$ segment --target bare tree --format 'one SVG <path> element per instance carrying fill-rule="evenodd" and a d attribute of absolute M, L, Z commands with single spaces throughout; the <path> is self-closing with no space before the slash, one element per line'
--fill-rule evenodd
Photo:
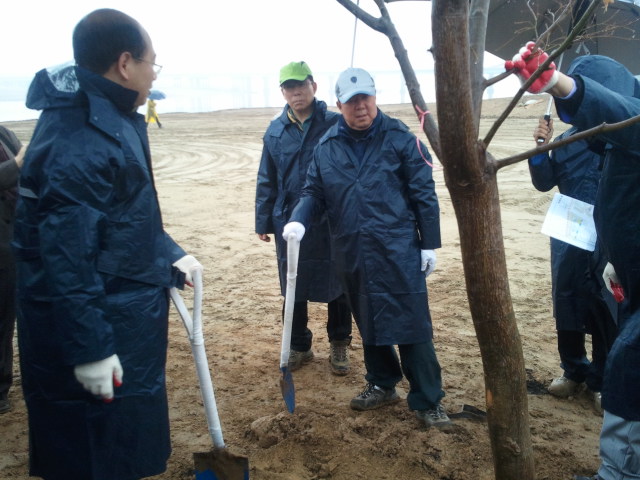
<path fill-rule="evenodd" d="M 369 27 L 388 36 L 403 74 L 413 104 L 433 151 L 443 165 L 445 182 L 450 193 L 458 224 L 468 300 L 483 362 L 489 431 L 496 480 L 531 480 L 535 477 L 533 452 L 529 426 L 525 367 L 521 343 L 511 300 L 503 239 L 497 180 L 497 173 L 500 168 L 563 144 L 541 147 L 498 161 L 486 150 L 493 136 L 528 87 L 548 65 L 572 40 L 571 34 L 523 87 L 484 138 L 479 140 L 479 130 L 482 95 L 485 88 L 508 75 L 504 74 L 490 81 L 483 78 L 483 59 L 489 0 L 432 0 L 432 52 L 434 56 L 438 129 L 421 94 L 420 87 L 403 43 L 391 20 L 385 3 L 393 0 L 374 0 L 380 12 L 380 18 L 370 15 L 351 0 L 336 0 Z M 569 141 L 575 141 L 606 129 L 620 128 L 625 125 L 608 126 L 604 124 Z M 595 8 L 599 0 L 593 0 L 574 30 L 578 31 Z"/>

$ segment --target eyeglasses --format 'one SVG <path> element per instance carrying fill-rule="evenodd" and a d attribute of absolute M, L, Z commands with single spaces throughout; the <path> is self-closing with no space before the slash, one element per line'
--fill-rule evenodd
<path fill-rule="evenodd" d="M 137 58 L 133 57 L 138 61 L 143 62 L 151 65 L 156 75 L 159 75 L 162 70 L 163 66 L 147 60 L 141 58 Z"/>
<path fill-rule="evenodd" d="M 305 88 L 306 86 L 311 84 L 311 82 L 307 79 L 303 81 L 291 80 L 289 80 L 285 81 L 281 86 L 284 90 L 289 91 L 293 91 L 297 89 Z"/>

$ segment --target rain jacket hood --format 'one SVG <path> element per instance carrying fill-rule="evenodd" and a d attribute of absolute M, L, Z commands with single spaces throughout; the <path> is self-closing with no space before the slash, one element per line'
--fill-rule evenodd
<path fill-rule="evenodd" d="M 619 94 L 633 97 L 640 98 L 640 83 L 636 78 L 625 66 L 609 57 L 598 55 L 585 55 L 574 60 L 566 73 L 571 76 L 581 76 L 586 77 Z"/>
<path fill-rule="evenodd" d="M 40 70 L 35 76 L 27 92 L 26 106 L 31 109 L 42 110 L 49 108 L 62 108 L 76 106 L 82 104 L 82 96 L 78 96 L 81 86 L 84 91 L 105 96 L 120 110 L 124 112 L 133 112 L 135 108 L 135 102 L 139 92 L 128 89 L 108 80 L 103 77 L 83 68 L 69 63 Z"/>

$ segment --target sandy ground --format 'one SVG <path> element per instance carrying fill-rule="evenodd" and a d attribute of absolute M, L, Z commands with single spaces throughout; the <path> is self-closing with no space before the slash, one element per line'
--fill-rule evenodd
<path fill-rule="evenodd" d="M 156 178 L 167 231 L 205 266 L 204 320 L 206 344 L 227 451 L 248 457 L 252 480 L 353 479 L 405 479 L 488 480 L 494 477 L 486 423 L 461 418 L 449 432 L 425 429 L 403 403 L 362 414 L 349 409 L 349 400 L 365 386 L 361 343 L 357 334 L 351 347 L 352 371 L 344 378 L 329 373 L 325 304 L 312 304 L 310 326 L 314 333 L 315 361 L 294 373 L 297 401 L 294 415 L 286 411 L 278 384 L 282 300 L 277 279 L 274 244 L 260 242 L 254 233 L 255 178 L 260 156 L 262 134 L 278 109 L 253 109 L 197 114 L 163 114 L 161 102 L 158 107 L 163 129 L 149 126 Z M 560 372 L 551 307 L 548 238 L 538 232 L 553 192 L 541 194 L 532 187 L 525 162 L 503 169 L 498 176 L 511 291 L 530 381 L 529 411 L 538 480 L 559 480 L 596 471 L 598 464 L 598 437 L 602 419 L 594 410 L 588 391 L 566 401 L 549 396 L 544 388 Z M 441 209 L 443 247 L 438 252 L 438 267 L 428 279 L 436 348 L 443 371 L 445 405 L 451 413 L 459 411 L 463 403 L 485 409 L 482 365 L 466 298 L 456 222 L 441 170 L 435 172 Z M 167 375 L 174 450 L 166 473 L 155 478 L 165 480 L 192 479 L 193 452 L 209 451 L 210 443 L 189 343 L 178 314 L 172 309 Z M 15 409 L 0 417 L 0 479 L 27 479 L 28 444 L 26 412 L 20 389 L 20 376 L 16 366 L 16 385 L 9 395 Z M 546 98 L 537 104 L 516 109 L 489 148 L 498 159 L 531 147 L 531 131 L 546 107 Z M 410 105 L 383 105 L 383 111 L 401 118 L 417 133 L 420 127 Z M 486 130 L 506 103 L 503 99 L 484 103 L 482 130 Z M 35 122 L 5 123 L 16 130 L 22 140 L 27 140 Z M 401 394 L 407 391 L 407 382 L 398 384 Z"/>

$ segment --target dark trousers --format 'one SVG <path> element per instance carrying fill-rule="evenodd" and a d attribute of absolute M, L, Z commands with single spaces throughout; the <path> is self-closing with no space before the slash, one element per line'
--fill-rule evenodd
<path fill-rule="evenodd" d="M 611 307 L 600 297 L 595 297 L 590 303 L 586 326 L 592 337 L 592 348 L 591 363 L 588 359 L 585 344 L 585 334 L 578 331 L 558 330 L 558 350 L 565 377 L 580 383 L 585 382 L 590 391 L 601 392 L 606 360 L 615 340 L 618 331 L 615 319 L 620 312 L 610 310 L 622 308 L 613 302 Z"/>
<path fill-rule="evenodd" d="M 2 297 L 0 300 L 0 399 L 6 399 L 8 395 L 8 391 L 12 384 L 13 374 L 13 340 L 15 321 L 15 268 L 0 268 L 0 293 Z"/>
<path fill-rule="evenodd" d="M 441 368 L 437 359 L 433 343 L 431 340 L 423 343 L 402 345 L 397 345 L 400 353 L 400 363 L 394 345 L 363 345 L 366 372 L 365 377 L 367 381 L 381 387 L 391 389 L 401 380 L 403 373 L 409 382 L 410 390 L 407 396 L 407 401 L 410 409 L 415 410 L 433 409 L 444 396 L 441 378 Z"/>
<path fill-rule="evenodd" d="M 561 367 L 564 371 L 564 376 L 578 383 L 585 382 L 590 391 L 601 392 L 604 371 L 607 355 L 615 339 L 615 325 L 611 325 L 608 330 L 603 325 L 603 331 L 594 331 L 592 335 L 592 358 L 591 362 L 587 359 L 585 345 L 585 334 L 581 332 L 558 330 L 558 350 L 561 362 Z"/>
<path fill-rule="evenodd" d="M 349 307 L 345 296 L 341 295 L 340 297 L 328 303 L 328 309 L 327 332 L 329 341 L 351 339 L 352 327 L 352 322 L 351 311 Z M 308 301 L 294 302 L 290 349 L 298 351 L 306 351 L 311 348 L 313 335 L 311 331 L 308 327 Z"/>

